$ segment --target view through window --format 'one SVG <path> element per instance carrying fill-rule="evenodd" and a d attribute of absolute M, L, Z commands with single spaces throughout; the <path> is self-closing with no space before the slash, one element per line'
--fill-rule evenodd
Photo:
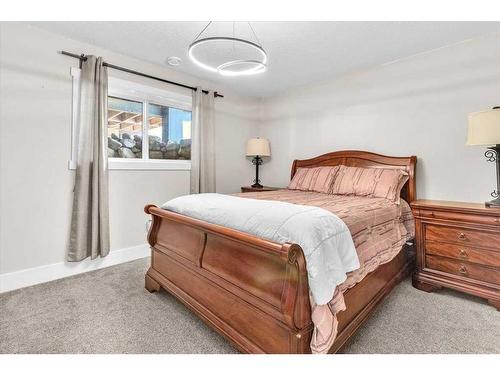
<path fill-rule="evenodd" d="M 191 111 L 144 101 L 137 101 L 111 96 L 108 99 L 108 157 L 115 158 L 154 159 L 179 160 L 191 160 Z"/>

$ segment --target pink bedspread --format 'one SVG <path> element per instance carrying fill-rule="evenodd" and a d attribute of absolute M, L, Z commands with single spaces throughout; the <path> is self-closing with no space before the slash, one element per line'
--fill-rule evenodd
<path fill-rule="evenodd" d="M 284 189 L 275 191 L 243 193 L 238 195 L 242 197 L 257 199 L 285 201 L 290 203 L 320 207 L 330 211 L 343 220 L 350 230 L 361 265 L 359 269 L 348 274 L 347 280 L 336 289 L 333 299 L 326 305 L 316 305 L 311 297 L 312 319 L 314 326 L 314 330 L 311 342 L 312 353 L 326 353 L 334 341 L 337 333 L 337 313 L 346 309 L 343 296 L 343 292 L 357 284 L 369 273 L 376 269 L 379 265 L 389 262 L 399 253 L 406 241 L 414 237 L 414 222 L 410 207 L 403 199 L 399 205 L 382 198 L 369 198 L 318 193 Z"/>

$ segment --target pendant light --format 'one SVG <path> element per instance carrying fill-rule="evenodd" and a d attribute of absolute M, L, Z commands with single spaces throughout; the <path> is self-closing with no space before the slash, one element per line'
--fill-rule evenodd
<path fill-rule="evenodd" d="M 233 36 L 210 36 L 202 37 L 203 34 L 208 34 L 207 30 L 212 24 L 211 20 L 201 31 L 189 46 L 188 53 L 190 60 L 198 66 L 206 70 L 225 76 L 243 76 L 259 74 L 267 70 L 267 54 L 263 48 L 250 22 L 247 23 L 249 30 L 253 34 L 255 41 L 248 40 L 242 37 L 236 37 L 236 23 L 233 23 Z M 202 48 L 206 53 L 202 55 Z"/>

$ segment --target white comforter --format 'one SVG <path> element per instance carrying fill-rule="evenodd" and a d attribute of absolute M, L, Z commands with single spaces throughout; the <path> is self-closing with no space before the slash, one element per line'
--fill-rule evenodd
<path fill-rule="evenodd" d="M 313 297 L 316 304 L 321 305 L 328 303 L 332 298 L 336 287 L 346 280 L 346 273 L 359 268 L 359 261 L 352 238 L 348 228 L 344 222 L 331 212 L 317 207 L 298 205 L 284 202 L 259 200 L 212 193 L 181 196 L 165 203 L 162 208 L 194 218 L 231 228 L 279 243 L 295 243 L 301 246 L 305 255 L 307 266 L 309 286 Z"/>

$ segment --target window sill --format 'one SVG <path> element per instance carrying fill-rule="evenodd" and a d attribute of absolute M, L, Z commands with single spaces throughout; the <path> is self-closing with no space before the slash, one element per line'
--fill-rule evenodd
<path fill-rule="evenodd" d="M 185 171 L 191 170 L 191 160 L 159 160 L 127 159 L 123 159 L 113 158 L 108 160 L 108 169 L 111 170 L 187 170 Z M 70 159 L 69 164 L 69 170 L 76 170 L 76 162 Z"/>

